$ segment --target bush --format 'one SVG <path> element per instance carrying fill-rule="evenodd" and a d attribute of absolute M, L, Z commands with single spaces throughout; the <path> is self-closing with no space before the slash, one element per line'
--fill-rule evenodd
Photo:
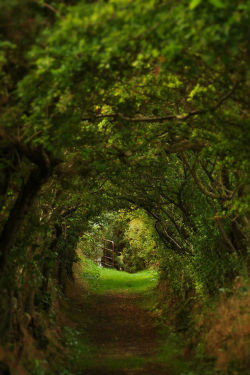
<path fill-rule="evenodd" d="M 250 285 L 240 278 L 236 278 L 233 289 L 230 296 L 227 296 L 227 290 L 221 290 L 222 295 L 214 311 L 209 313 L 206 319 L 205 347 L 207 355 L 216 359 L 216 368 L 225 372 L 226 373 L 233 373 L 234 368 L 246 372 L 250 365 Z"/>

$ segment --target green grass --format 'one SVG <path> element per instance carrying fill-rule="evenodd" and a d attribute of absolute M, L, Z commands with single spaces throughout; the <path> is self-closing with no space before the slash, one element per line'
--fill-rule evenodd
<path fill-rule="evenodd" d="M 102 268 L 100 272 L 100 283 L 98 289 L 99 292 L 117 291 L 122 292 L 122 291 L 132 293 L 140 293 L 148 291 L 152 289 L 156 284 L 157 280 L 157 276 L 155 272 L 148 270 L 143 271 L 132 274 L 123 271 L 119 271 L 112 269 L 108 269 Z"/>
<path fill-rule="evenodd" d="M 84 279 L 90 288 L 94 290 L 98 293 L 115 292 L 138 293 L 144 293 L 150 291 L 156 287 L 158 278 L 157 272 L 152 270 L 146 270 L 131 274 L 127 272 L 104 268 L 100 267 L 96 265 L 91 261 L 83 257 L 81 259 L 81 263 L 83 271 L 82 275 Z"/>

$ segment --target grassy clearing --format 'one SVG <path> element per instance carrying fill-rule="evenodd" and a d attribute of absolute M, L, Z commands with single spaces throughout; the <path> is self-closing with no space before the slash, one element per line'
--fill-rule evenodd
<path fill-rule="evenodd" d="M 119 271 L 114 269 L 109 269 L 100 267 L 96 265 L 91 261 L 81 256 L 82 275 L 84 280 L 87 284 L 89 288 L 97 293 L 117 292 L 134 293 L 143 293 L 152 291 L 156 287 L 158 278 L 157 272 L 152 270 L 146 270 L 132 274 L 123 271 Z"/>
<path fill-rule="evenodd" d="M 101 269 L 100 274 L 100 284 L 98 288 L 98 292 L 117 291 L 122 291 L 132 293 L 139 293 L 146 292 L 153 289 L 156 285 L 157 280 L 157 276 L 155 272 L 150 270 L 147 270 L 132 274 L 123 271 L 119 271 L 111 269 Z"/>

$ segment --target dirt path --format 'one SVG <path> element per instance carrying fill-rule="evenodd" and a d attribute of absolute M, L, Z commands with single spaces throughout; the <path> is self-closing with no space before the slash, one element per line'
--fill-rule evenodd
<path fill-rule="evenodd" d="M 155 346 L 155 331 L 152 325 L 152 318 L 143 310 L 138 305 L 139 296 L 123 294 L 107 294 L 99 297 L 98 300 L 93 311 L 95 317 L 92 329 L 92 337 L 94 341 L 100 348 L 103 355 L 111 354 L 120 356 L 121 354 L 125 356 L 133 355 L 136 356 L 143 356 L 151 355 Z"/>
<path fill-rule="evenodd" d="M 157 346 L 156 339 L 156 330 L 153 325 L 153 319 L 149 312 L 141 308 L 139 305 L 142 296 L 133 294 L 122 293 L 110 293 L 99 295 L 91 295 L 87 298 L 80 298 L 77 292 L 71 302 L 71 310 L 78 329 L 83 336 L 87 334 L 91 344 L 97 349 L 92 361 L 78 374 L 85 375 L 156 375 L 171 374 L 168 372 L 164 372 L 160 365 L 155 362 L 154 354 Z"/>

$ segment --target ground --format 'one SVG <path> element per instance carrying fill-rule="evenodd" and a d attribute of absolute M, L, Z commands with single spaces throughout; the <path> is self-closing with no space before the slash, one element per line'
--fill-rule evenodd
<path fill-rule="evenodd" d="M 122 272 L 107 270 L 103 270 L 99 279 L 99 284 L 90 290 L 83 284 L 84 275 L 78 274 L 70 292 L 66 310 L 67 315 L 71 322 L 66 331 L 65 335 L 67 344 L 70 348 L 71 360 L 70 369 L 72 374 L 87 375 L 126 375 L 163 375 L 172 374 L 166 365 L 162 366 L 156 359 L 156 355 L 159 343 L 157 329 L 151 312 L 143 306 L 150 293 L 156 284 L 156 276 L 154 272 L 147 271 L 132 275 Z M 90 284 L 95 284 L 95 277 L 90 275 Z"/>

